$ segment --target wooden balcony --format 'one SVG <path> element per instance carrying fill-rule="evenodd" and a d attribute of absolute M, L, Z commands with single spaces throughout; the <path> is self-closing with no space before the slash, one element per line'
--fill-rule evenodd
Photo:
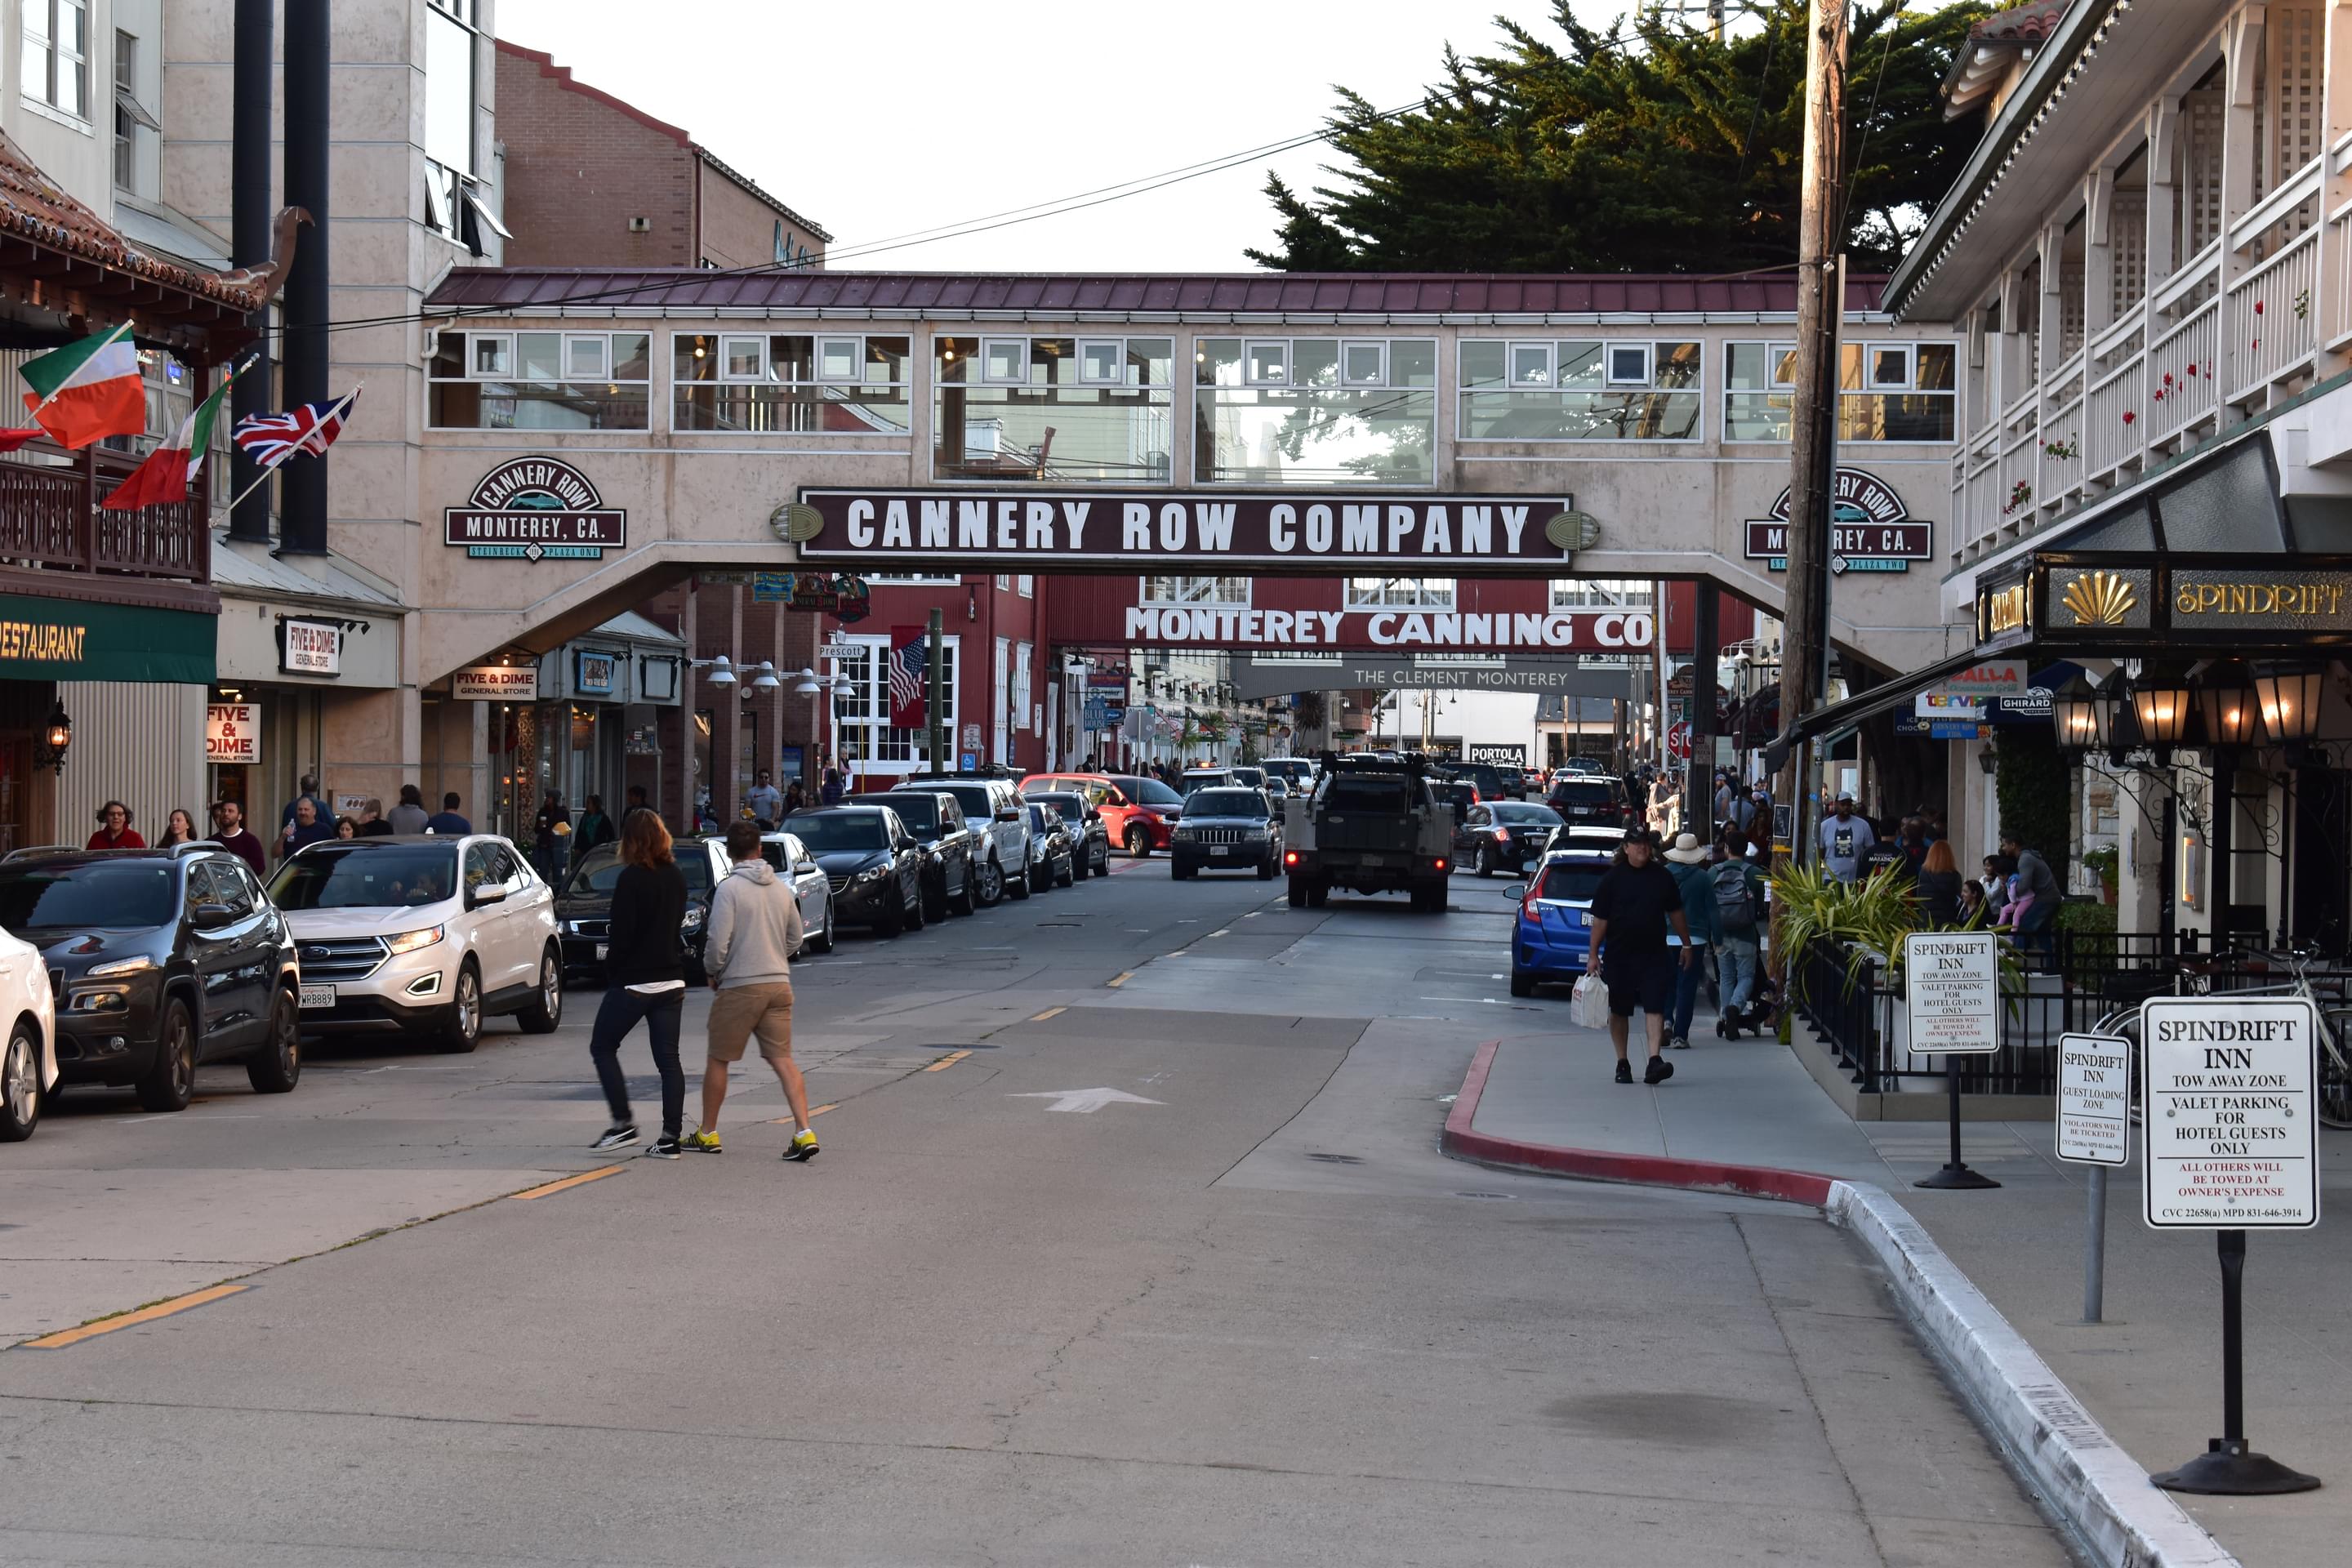
<path fill-rule="evenodd" d="M 0 567 L 16 592 L 67 591 L 60 583 L 35 584 L 27 578 L 86 574 L 89 580 L 73 584 L 75 597 L 109 597 L 147 584 L 208 584 L 210 576 L 209 471 L 198 480 L 195 493 L 184 502 L 131 511 L 103 511 L 99 506 L 140 461 L 131 455 L 91 448 L 69 453 L 38 441 L 0 461 Z"/>

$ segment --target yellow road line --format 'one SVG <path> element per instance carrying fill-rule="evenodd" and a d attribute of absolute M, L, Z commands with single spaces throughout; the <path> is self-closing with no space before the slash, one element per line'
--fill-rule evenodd
<path fill-rule="evenodd" d="M 173 1315 L 248 1289 L 247 1286 L 234 1284 L 218 1285 L 113 1317 L 26 1342 L 26 1349 L 63 1349 L 90 1338 Z"/>
<path fill-rule="evenodd" d="M 1032 1016 L 1029 1021 L 1037 1022 L 1046 1021 L 1066 1011 L 1066 1006 L 1055 1006 Z"/>
<path fill-rule="evenodd" d="M 528 1201 L 541 1198 L 617 1173 L 625 1167 L 618 1164 L 598 1168 L 509 1195 L 516 1200 Z"/>
<path fill-rule="evenodd" d="M 838 1102 L 830 1102 L 810 1109 L 809 1115 L 811 1120 L 838 1107 Z M 765 1124 L 792 1126 L 795 1124 L 793 1117 L 789 1115 L 785 1117 L 769 1120 Z"/>
<path fill-rule="evenodd" d="M 972 1054 L 969 1049 L 955 1051 L 922 1069 L 926 1072 L 937 1072 L 944 1069 L 967 1058 Z"/>
<path fill-rule="evenodd" d="M 1134 971 L 1124 971 L 1108 983 L 1108 988 L 1117 988 L 1122 986 L 1129 979 L 1132 978 Z"/>

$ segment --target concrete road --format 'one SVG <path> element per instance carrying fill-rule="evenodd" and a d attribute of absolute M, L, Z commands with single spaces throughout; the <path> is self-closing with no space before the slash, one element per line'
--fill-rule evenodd
<path fill-rule="evenodd" d="M 244 1289 L 58 1348 L 0 1352 L 0 1562 L 171 1564 L 869 1563 L 2059 1564 L 2065 1552 L 1927 1363 L 1862 1256 L 1803 1210 L 1507 1176 L 1441 1158 L 1433 1139 L 1474 1045 L 1566 1005 L 1510 1002 L 1499 971 L 1511 885 L 1461 879 L 1441 919 L 1380 899 L 1291 911 L 1276 883 L 1212 878 L 1175 886 L 1157 861 L 888 942 L 856 936 L 796 973 L 800 1037 L 825 1152 L 792 1166 L 775 1085 L 739 1073 L 719 1158 L 600 1160 L 586 1149 L 605 1121 L 584 1049 L 592 992 L 550 1037 L 496 1028 L 471 1058 L 375 1047 L 320 1049 L 294 1096 L 254 1098 L 236 1068 L 205 1074 L 201 1103 L 179 1117 L 142 1117 L 125 1096 L 76 1093 L 29 1143 L 0 1152 L 0 1331 L 13 1342 L 226 1281 Z M 651 1117 L 651 1068 L 640 1039 L 625 1056 Z M 506 1194 L 607 1169 L 593 1180 L 520 1202 Z"/>

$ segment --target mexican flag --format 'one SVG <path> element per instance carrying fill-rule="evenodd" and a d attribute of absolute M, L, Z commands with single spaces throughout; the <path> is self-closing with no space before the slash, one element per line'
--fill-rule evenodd
<path fill-rule="evenodd" d="M 211 438 L 236 375 L 233 371 L 215 392 L 181 422 L 175 432 L 121 482 L 101 505 L 101 510 L 131 510 L 182 501 L 188 497 L 190 482 L 198 476 L 211 450 Z"/>
<path fill-rule="evenodd" d="M 142 435 L 146 428 L 145 399 L 136 350 L 127 323 L 36 358 L 21 366 L 21 374 L 32 391 L 22 399 L 37 422 L 63 447 L 79 449 L 110 435 Z"/>

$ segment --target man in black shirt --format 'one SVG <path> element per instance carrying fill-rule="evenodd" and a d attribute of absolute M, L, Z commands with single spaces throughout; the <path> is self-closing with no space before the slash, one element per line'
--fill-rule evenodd
<path fill-rule="evenodd" d="M 1603 875 L 1593 894 L 1588 975 L 1597 969 L 1608 990 L 1611 1036 L 1616 1057 L 1615 1082 L 1632 1083 L 1627 1047 L 1631 1017 L 1637 1005 L 1644 1012 L 1648 1050 L 1644 1083 L 1654 1085 L 1672 1076 L 1675 1068 L 1662 1057 L 1665 1021 L 1674 995 L 1675 954 L 1685 965 L 1696 962 L 1697 949 L 1691 944 L 1682 899 L 1673 876 L 1656 858 L 1655 836 L 1638 829 L 1628 834 L 1616 864 Z M 1669 923 L 1683 945 L 1671 949 L 1665 941 Z"/>

